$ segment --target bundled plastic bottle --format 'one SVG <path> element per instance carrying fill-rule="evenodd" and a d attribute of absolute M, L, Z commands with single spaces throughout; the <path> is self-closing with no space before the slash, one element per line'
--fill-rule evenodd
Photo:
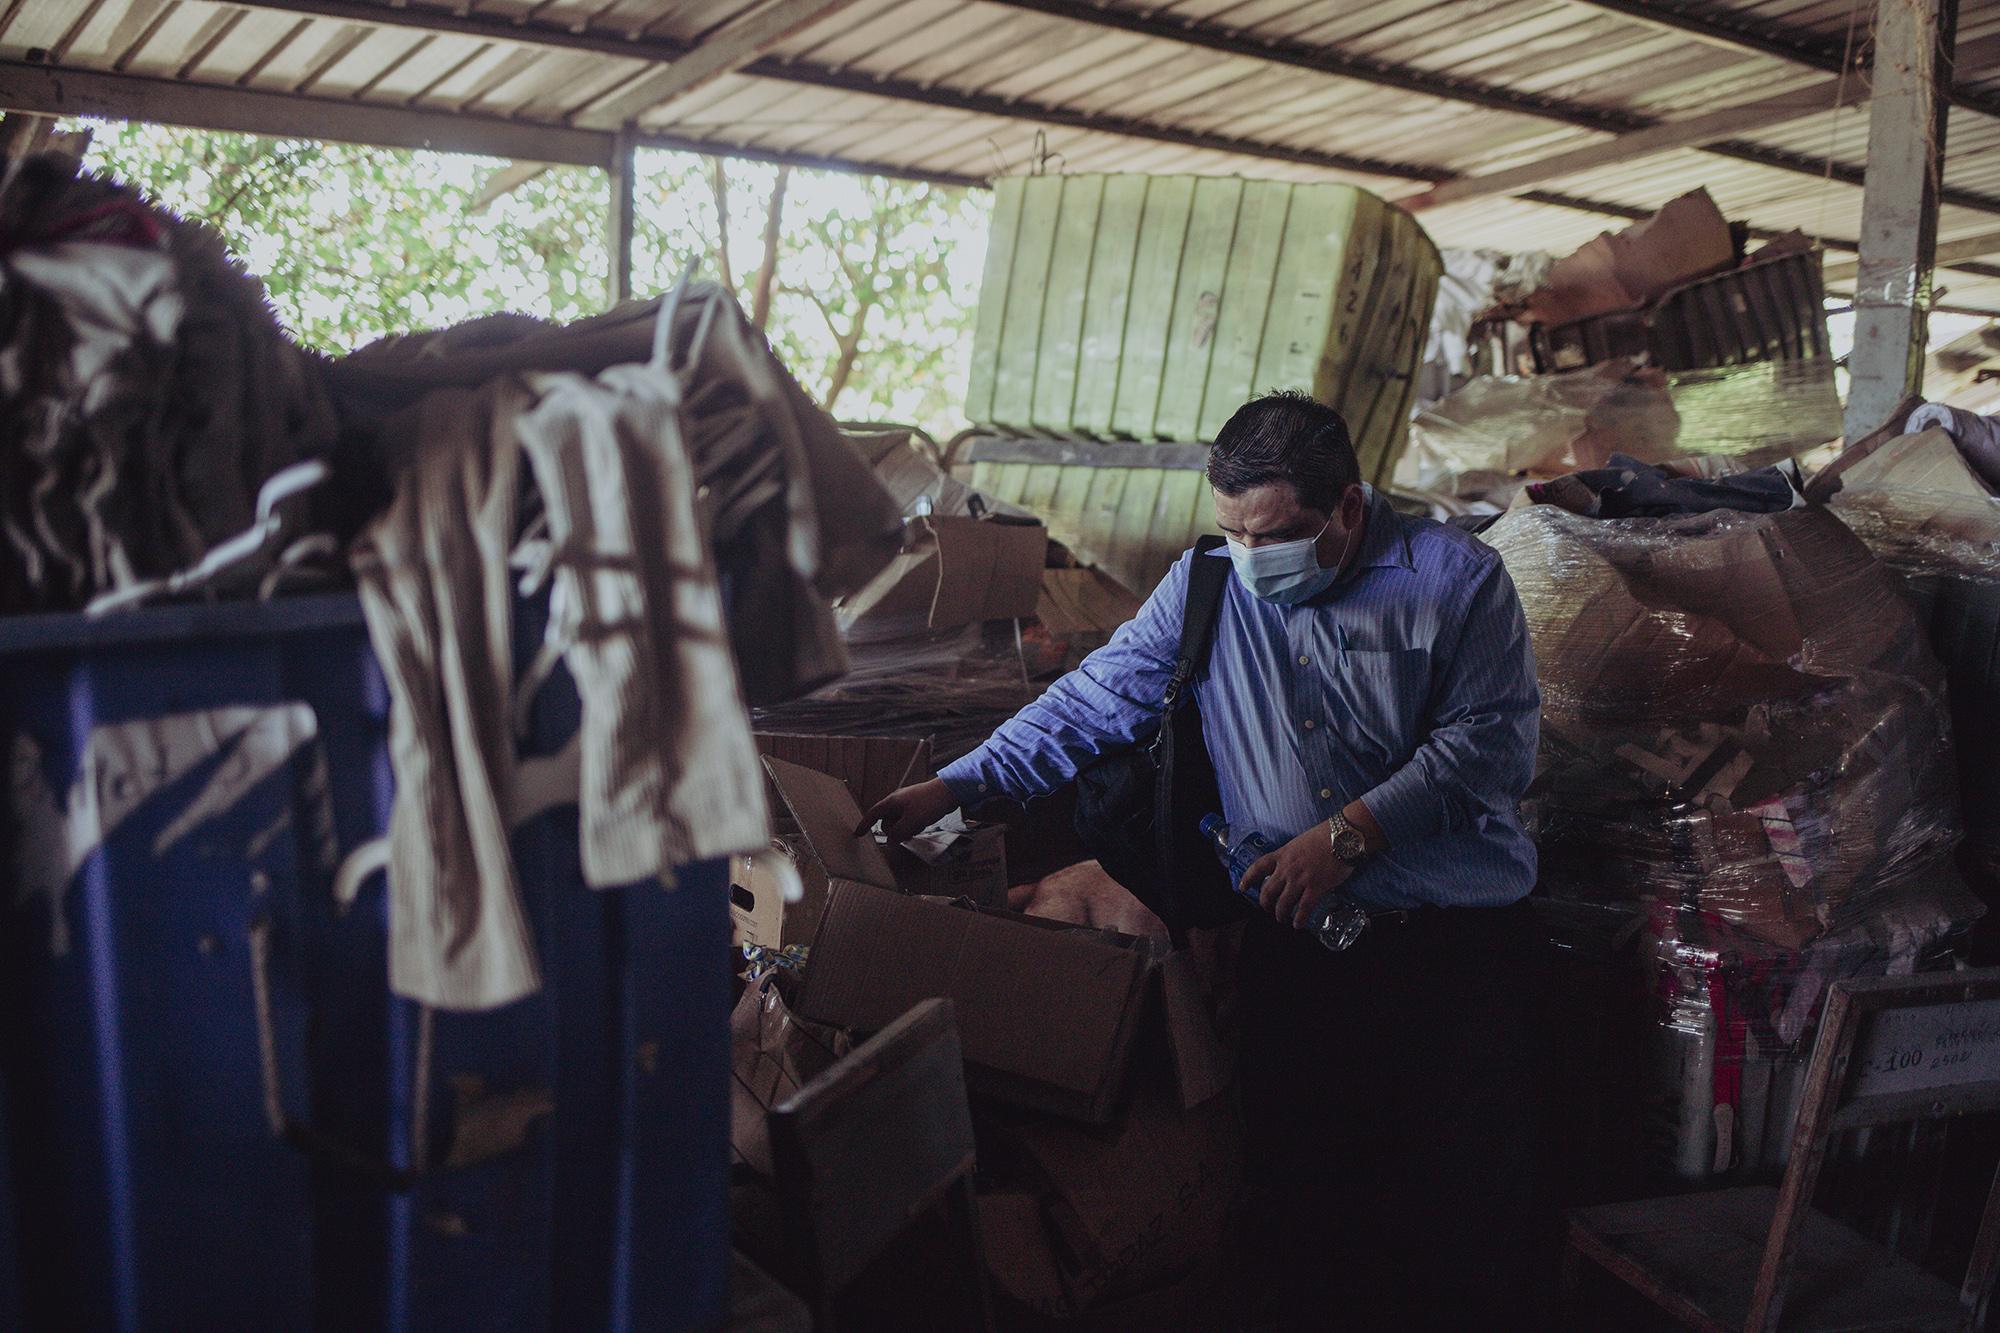
<path fill-rule="evenodd" d="M 1219 814 L 1210 813 L 1199 824 L 1203 836 L 1212 842 L 1229 875 L 1231 888 L 1253 902 L 1259 902 L 1258 894 L 1240 889 L 1243 877 L 1258 859 L 1277 849 L 1268 838 L 1253 830 L 1232 848 L 1228 827 Z M 1342 894 L 1336 892 L 1324 895 L 1317 904 L 1308 928 L 1328 951 L 1339 952 L 1351 947 L 1367 926 L 1367 913 Z"/>

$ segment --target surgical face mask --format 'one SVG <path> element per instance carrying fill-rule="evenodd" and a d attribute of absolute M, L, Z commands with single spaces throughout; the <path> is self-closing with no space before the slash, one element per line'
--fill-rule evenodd
<path fill-rule="evenodd" d="M 1236 575 L 1248 590 L 1260 598 L 1278 605 L 1291 605 L 1313 597 L 1333 584 L 1346 562 L 1353 539 L 1351 532 L 1341 557 L 1331 569 L 1318 565 L 1315 545 L 1331 524 L 1331 515 L 1326 525 L 1311 537 L 1288 542 L 1252 547 L 1229 539 L 1228 550 Z"/>

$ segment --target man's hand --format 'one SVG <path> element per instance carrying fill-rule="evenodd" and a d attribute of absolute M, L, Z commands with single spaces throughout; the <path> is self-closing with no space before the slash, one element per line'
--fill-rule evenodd
<path fill-rule="evenodd" d="M 959 802 L 942 779 L 935 779 L 900 788 L 885 797 L 868 810 L 855 834 L 864 834 L 879 821 L 885 834 L 892 843 L 899 843 L 921 832 L 958 808 Z"/>
<path fill-rule="evenodd" d="M 1256 860 L 1246 872 L 1239 888 L 1245 891 L 1256 890 L 1261 906 L 1281 923 L 1297 928 L 1305 928 L 1317 903 L 1351 877 L 1354 869 L 1334 856 L 1328 825 L 1321 821 L 1280 848 Z"/>

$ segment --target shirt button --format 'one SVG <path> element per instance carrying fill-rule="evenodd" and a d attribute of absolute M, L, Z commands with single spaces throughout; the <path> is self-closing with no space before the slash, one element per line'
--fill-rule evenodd
<path fill-rule="evenodd" d="M 987 783 L 980 783 L 977 789 L 981 794 L 985 793 L 990 789 Z"/>
<path fill-rule="evenodd" d="M 1308 665 L 1310 660 L 1308 656 L 1304 655 L 1301 655 L 1298 660 L 1300 665 Z"/>
<path fill-rule="evenodd" d="M 1331 799 L 1333 794 L 1329 788 L 1321 788 L 1319 794 L 1322 799 Z"/>
<path fill-rule="evenodd" d="M 1312 730 L 1316 725 L 1314 720 L 1308 719 L 1303 722 L 1305 730 Z"/>

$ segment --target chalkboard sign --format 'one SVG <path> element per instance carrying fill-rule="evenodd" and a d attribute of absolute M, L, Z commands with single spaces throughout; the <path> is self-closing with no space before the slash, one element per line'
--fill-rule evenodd
<path fill-rule="evenodd" d="M 2000 1083 L 2000 998 L 1885 1010 L 1875 1013 L 1856 1043 L 1851 1064 L 1849 1099 L 1899 1095 L 1980 1083 Z"/>

